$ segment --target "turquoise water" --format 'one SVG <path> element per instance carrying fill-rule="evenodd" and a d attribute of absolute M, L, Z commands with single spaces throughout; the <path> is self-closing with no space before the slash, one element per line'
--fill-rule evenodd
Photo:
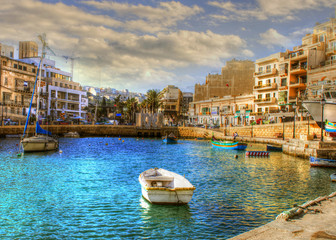
<path fill-rule="evenodd" d="M 57 152 L 26 154 L 20 158 L 16 156 L 18 139 L 0 139 L 0 226 L 0 238 L 7 239 L 226 239 L 259 226 L 273 220 L 279 213 L 290 208 L 294 203 L 301 204 L 308 200 L 336 191 L 336 184 L 331 182 L 329 176 L 335 169 L 310 168 L 309 161 L 273 152 L 269 158 L 245 158 L 244 152 L 230 151 L 226 152 L 220 149 L 213 149 L 207 141 L 180 140 L 178 145 L 163 145 L 159 139 L 146 139 L 124 138 L 124 143 L 116 138 L 81 138 L 79 139 L 60 139 L 60 148 L 63 152 Z M 153 167 L 160 167 L 184 175 L 196 188 L 191 202 L 185 206 L 163 206 L 151 205 L 142 198 L 138 177 L 141 172 Z M 264 149 L 265 146 L 254 144 L 247 149 Z M 233 157 L 238 153 L 238 158 Z"/>

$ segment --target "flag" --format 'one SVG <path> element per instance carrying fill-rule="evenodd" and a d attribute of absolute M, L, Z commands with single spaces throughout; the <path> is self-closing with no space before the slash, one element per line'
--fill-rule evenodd
<path fill-rule="evenodd" d="M 24 85 L 24 87 L 28 87 L 28 82 L 24 81 L 23 87 Z"/>

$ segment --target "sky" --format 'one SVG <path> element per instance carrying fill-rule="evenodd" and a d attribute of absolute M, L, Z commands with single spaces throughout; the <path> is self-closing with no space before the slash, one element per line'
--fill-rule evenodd
<path fill-rule="evenodd" d="M 40 44 L 37 36 L 45 32 L 48 44 L 55 54 L 48 52 L 47 57 L 56 60 L 56 66 L 71 73 L 71 62 L 67 57 L 74 58 L 74 80 L 84 86 L 107 87 L 145 93 L 150 89 L 162 89 L 168 85 L 175 85 L 183 91 L 193 92 L 196 83 L 204 84 L 207 74 L 220 74 L 227 61 L 234 59 L 241 60 L 256 60 L 287 49 L 291 50 L 295 46 L 301 45 L 301 38 L 312 31 L 317 22 L 325 22 L 335 15 L 336 0 L 234 0 L 230 1 L 212 0 L 194 0 L 166 1 L 146 0 L 142 1 L 102 0 L 0 0 L 0 43 L 13 46 L 17 56 L 19 41 L 35 41 Z"/>

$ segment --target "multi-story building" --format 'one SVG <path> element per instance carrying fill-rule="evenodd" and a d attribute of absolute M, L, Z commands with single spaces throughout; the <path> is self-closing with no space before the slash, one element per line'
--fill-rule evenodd
<path fill-rule="evenodd" d="M 189 104 L 189 122 L 193 124 L 211 124 L 220 126 L 235 125 L 233 126 L 250 124 L 250 122 L 255 120 L 255 116 L 251 114 L 254 112 L 254 95 L 250 94 L 251 95 L 247 95 L 233 96 L 231 95 L 220 98 L 212 98 L 207 100 L 199 101 L 195 101 Z"/>
<path fill-rule="evenodd" d="M 22 121 L 26 120 L 26 117 L 33 92 L 37 68 L 35 65 L 27 63 L 4 56 L 0 56 L 0 80 L 1 116 L 1 120 L 9 118 L 14 121 Z M 36 108 L 36 101 L 32 101 L 35 103 L 34 105 Z"/>
<path fill-rule="evenodd" d="M 181 114 L 182 106 L 182 93 L 178 87 L 171 85 L 169 85 L 161 91 L 162 96 L 160 100 L 161 105 L 158 111 L 164 114 L 164 124 L 176 123 L 178 122 Z"/>
<path fill-rule="evenodd" d="M 276 53 L 264 58 L 257 60 L 255 64 L 255 74 L 254 72 L 255 80 L 255 86 L 253 87 L 255 98 L 254 102 L 255 106 L 256 112 L 262 115 L 266 113 L 275 113 L 279 111 L 278 100 L 278 87 L 280 82 L 279 75 L 279 63 L 280 59 L 283 55 L 283 53 Z"/>
<path fill-rule="evenodd" d="M 0 56 L 5 56 L 10 58 L 14 58 L 14 47 L 12 46 L 5 45 L 1 43 L 0 44 Z"/>
<path fill-rule="evenodd" d="M 230 95 L 241 95 L 252 94 L 253 90 L 254 82 L 253 76 L 254 70 L 254 62 L 246 60 L 244 61 L 240 61 L 233 59 L 235 60 L 228 61 L 221 71 L 221 74 L 209 74 L 206 78 L 205 84 L 196 84 L 195 87 L 194 101 L 201 101 L 210 99 L 215 97 L 220 98 Z"/>
<path fill-rule="evenodd" d="M 38 45 L 36 42 L 32 41 L 20 41 L 19 44 L 19 59 L 30 58 L 38 57 Z"/>
<path fill-rule="evenodd" d="M 87 93 L 83 90 L 79 83 L 73 82 L 71 73 L 66 72 L 56 68 L 55 61 L 47 59 L 43 59 L 42 70 L 41 96 L 42 96 L 40 104 L 41 114 L 42 117 L 50 116 L 51 120 L 55 120 L 61 118 L 66 118 L 71 119 L 76 117 L 80 117 L 86 120 L 86 111 L 85 109 L 88 105 Z M 26 58 L 21 61 L 29 62 L 37 66 L 40 60 L 39 58 Z"/>

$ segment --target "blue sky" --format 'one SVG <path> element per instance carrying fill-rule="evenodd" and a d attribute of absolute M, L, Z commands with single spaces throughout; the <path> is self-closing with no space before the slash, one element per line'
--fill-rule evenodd
<path fill-rule="evenodd" d="M 204 83 L 207 74 L 220 73 L 227 60 L 233 59 L 254 61 L 280 51 L 284 51 L 301 44 L 301 38 L 307 33 L 311 33 L 316 22 L 324 22 L 335 15 L 336 0 L 271 0 L 232 1 L 210 0 L 159 1 L 149 0 L 142 1 L 100 0 L 69 0 L 65 1 L 43 0 L 0 0 L 0 42 L 18 48 L 18 42 L 29 40 L 38 41 L 37 36 L 42 33 L 46 33 L 49 45 L 57 55 L 53 57 L 61 68 L 70 72 L 70 65 L 62 56 L 75 57 L 74 80 L 84 85 L 125 89 L 144 93 L 150 89 L 162 89 L 168 85 L 175 85 L 183 91 L 193 92 L 195 83 Z"/>

